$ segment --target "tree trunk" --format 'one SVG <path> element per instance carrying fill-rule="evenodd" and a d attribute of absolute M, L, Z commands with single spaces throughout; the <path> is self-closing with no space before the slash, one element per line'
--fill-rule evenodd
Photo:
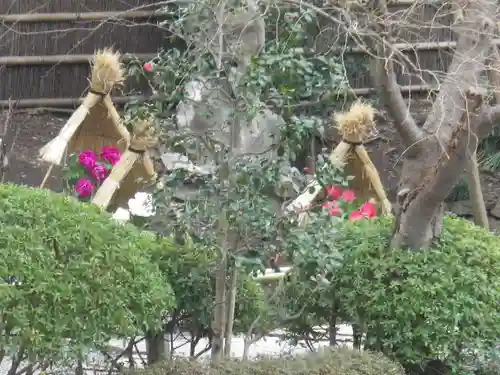
<path fill-rule="evenodd" d="M 470 195 L 470 199 L 472 207 L 474 219 L 475 224 L 489 230 L 489 223 L 485 204 L 482 192 L 480 178 L 476 152 L 470 154 L 467 163 L 467 178 Z"/>
<path fill-rule="evenodd" d="M 221 249 L 220 261 L 215 276 L 215 297 L 213 313 L 212 330 L 212 337 L 211 360 L 217 360 L 221 359 L 224 352 L 224 334 L 226 323 L 225 325 L 226 309 L 226 287 L 227 265 L 227 253 L 223 252 L 226 250 Z"/>
<path fill-rule="evenodd" d="M 333 347 L 337 346 L 337 312 L 333 311 L 329 319 L 329 346 Z"/>
<path fill-rule="evenodd" d="M 237 284 L 238 270 L 235 264 L 232 265 L 231 275 L 228 287 L 229 297 L 227 301 L 226 311 L 227 309 L 226 320 L 225 345 L 224 346 L 224 357 L 229 358 L 231 355 L 231 346 L 233 333 L 233 329 L 235 313 L 235 309 L 237 290 Z"/>
<path fill-rule="evenodd" d="M 156 333 L 148 331 L 145 338 L 146 340 L 146 344 L 147 358 L 148 366 L 162 361 L 166 359 L 166 354 L 164 332 Z"/>
<path fill-rule="evenodd" d="M 398 208 L 392 244 L 394 248 L 408 247 L 414 249 L 423 249 L 429 247 L 440 235 L 442 230 L 443 210 L 444 200 L 458 180 L 469 159 L 469 151 L 473 152 L 477 146 L 477 140 L 467 136 L 470 125 L 468 119 L 472 112 L 478 109 L 482 102 L 482 96 L 471 92 L 466 92 L 462 104 L 455 111 L 465 108 L 470 109 L 462 112 L 462 117 L 454 127 L 454 131 L 448 139 L 430 136 L 424 143 L 425 147 L 413 157 L 408 157 L 403 164 L 402 176 L 398 193 Z"/>
<path fill-rule="evenodd" d="M 396 221 L 392 243 L 394 248 L 407 247 L 417 250 L 428 247 L 441 235 L 444 200 L 466 167 L 470 152 L 474 153 L 481 135 L 478 127 L 483 124 L 492 125 L 495 115 L 489 114 L 483 116 L 481 111 L 483 94 L 478 85 L 491 49 L 492 36 L 495 29 L 495 20 L 490 17 L 497 15 L 497 3 L 492 0 L 476 0 L 460 4 L 463 13 L 454 26 L 456 32 L 459 37 L 454 57 L 427 120 L 421 129 L 417 126 L 404 102 L 396 77 L 393 64 L 395 54 L 389 42 L 381 43 L 379 39 L 370 41 L 377 54 L 383 58 L 375 60 L 377 79 L 381 93 L 395 122 L 396 127 L 408 146 L 397 193 Z M 388 16 L 386 0 L 377 0 L 378 11 Z M 379 36 L 381 31 L 390 36 L 390 29 L 383 21 L 378 24 Z M 478 119 L 483 118 L 482 123 L 478 125 Z"/>

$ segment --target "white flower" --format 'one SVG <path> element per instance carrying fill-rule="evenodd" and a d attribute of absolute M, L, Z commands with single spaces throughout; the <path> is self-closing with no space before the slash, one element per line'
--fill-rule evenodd
<path fill-rule="evenodd" d="M 152 201 L 152 195 L 148 193 L 142 192 L 137 192 L 134 197 L 128 201 L 128 205 L 130 214 L 141 217 L 147 217 L 154 216 L 155 212 Z"/>

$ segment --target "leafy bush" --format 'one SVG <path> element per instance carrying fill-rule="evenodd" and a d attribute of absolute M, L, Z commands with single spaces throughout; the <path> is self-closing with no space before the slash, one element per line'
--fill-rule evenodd
<path fill-rule="evenodd" d="M 0 285 L 0 313 L 2 317 L 0 324 L 0 352 L 6 350 L 9 355 L 20 355 L 25 360 L 40 362 L 54 360 L 64 352 L 75 354 L 90 346 L 97 346 L 107 341 L 110 336 L 133 336 L 160 324 L 162 314 L 174 304 L 173 292 L 156 264 L 152 263 L 148 251 L 155 241 L 150 235 L 143 233 L 132 226 L 120 224 L 94 206 L 45 190 L 28 188 L 14 185 L 0 185 L 0 275 L 3 281 Z"/>
<path fill-rule="evenodd" d="M 171 315 L 172 319 L 171 325 L 179 326 L 185 329 L 189 329 L 191 334 L 201 337 L 207 336 L 210 330 L 214 300 L 215 288 L 214 272 L 217 266 L 216 261 L 217 254 L 206 250 L 191 243 L 186 243 L 186 245 L 178 249 L 174 249 L 170 247 L 158 247 L 154 259 L 168 279 L 176 297 L 176 304 L 175 309 Z M 241 274 L 238 280 L 238 288 L 236 299 L 234 332 L 239 333 L 246 332 L 252 323 L 261 313 L 264 306 L 264 293 L 259 283 L 248 276 Z"/>
<path fill-rule="evenodd" d="M 380 350 L 407 365 L 419 365 L 429 359 L 439 358 L 451 365 L 459 364 L 465 348 L 472 349 L 491 346 L 500 335 L 500 241 L 495 235 L 475 226 L 471 222 L 453 217 L 447 217 L 444 221 L 444 228 L 440 239 L 433 248 L 418 252 L 388 250 L 393 225 L 392 220 L 386 218 L 374 219 L 346 224 L 336 240 L 336 245 L 343 249 L 343 266 L 332 281 L 331 298 L 338 298 L 340 304 L 352 321 L 361 325 L 367 330 L 367 347 Z"/>
<path fill-rule="evenodd" d="M 403 371 L 399 366 L 381 355 L 367 352 L 360 352 L 347 349 L 338 349 L 333 351 L 327 350 L 323 352 L 288 358 L 268 358 L 251 361 L 244 361 L 234 360 L 220 361 L 206 365 L 199 362 L 178 359 L 156 367 L 137 371 L 132 373 L 138 375 L 219 375 L 228 374 L 251 375 L 274 375 L 278 374 L 295 375 L 382 375 L 402 375 Z"/>

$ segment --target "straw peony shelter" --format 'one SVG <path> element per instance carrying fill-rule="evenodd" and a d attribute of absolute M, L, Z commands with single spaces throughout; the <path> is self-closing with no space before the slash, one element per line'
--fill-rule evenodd
<path fill-rule="evenodd" d="M 157 141 L 151 120 L 139 120 L 134 126 L 133 134 L 130 144 L 126 150 L 122 155 L 119 162 L 114 166 L 110 174 L 99 188 L 93 198 L 92 202 L 104 209 L 108 209 L 111 206 L 118 207 L 128 202 L 142 187 L 153 182 L 156 178 L 154 164 L 149 154 L 148 150 L 156 145 Z"/>
<path fill-rule="evenodd" d="M 331 153 L 329 159 L 332 164 L 342 166 L 346 175 L 355 177 L 350 182 L 350 188 L 356 193 L 356 197 L 365 201 L 374 199 L 383 215 L 391 215 L 391 205 L 387 197 L 378 173 L 363 144 L 375 133 L 375 109 L 370 105 L 359 100 L 351 106 L 349 111 L 335 115 L 334 119 L 342 139 L 335 149 Z M 314 179 L 308 185 L 302 194 L 286 207 L 286 211 L 290 213 L 303 211 L 313 203 L 315 199 L 323 193 L 323 187 Z M 300 222 L 306 218 L 302 212 Z"/>
<path fill-rule="evenodd" d="M 96 52 L 91 62 L 92 68 L 90 83 L 90 89 L 80 106 L 70 117 L 57 136 L 40 150 L 40 158 L 51 165 L 41 185 L 43 187 L 54 165 L 60 165 L 66 155 L 87 150 L 99 151 L 102 147 L 109 146 L 117 147 L 122 153 L 127 149 L 130 141 L 130 135 L 123 123 L 112 101 L 110 94 L 114 87 L 124 83 L 124 70 L 121 61 L 121 55 L 108 48 Z"/>

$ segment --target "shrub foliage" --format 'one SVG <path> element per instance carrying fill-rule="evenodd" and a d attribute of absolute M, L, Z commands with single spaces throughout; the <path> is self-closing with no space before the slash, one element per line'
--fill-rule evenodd
<path fill-rule="evenodd" d="M 155 238 L 131 226 L 117 223 L 95 206 L 78 202 L 74 199 L 43 190 L 11 185 L 0 185 L 0 277 L 0 315 L 0 352 L 4 350 L 11 355 L 21 355 L 25 360 L 36 361 L 54 360 L 63 351 L 80 351 L 87 347 L 106 342 L 110 336 L 133 336 L 160 324 L 162 316 L 174 303 L 172 290 L 157 265 L 152 262 L 149 251 L 155 242 Z"/>
<path fill-rule="evenodd" d="M 393 224 L 390 219 L 385 218 L 346 224 L 336 240 L 336 245 L 343 249 L 343 266 L 332 280 L 331 298 L 336 299 L 344 314 L 367 331 L 367 346 L 372 349 L 380 350 L 406 364 L 418 364 L 429 359 L 444 358 L 450 364 L 457 364 L 462 356 L 465 349 L 479 349 L 482 345 L 490 346 L 500 335 L 500 242 L 498 237 L 474 225 L 469 221 L 448 216 L 444 222 L 444 229 L 440 239 L 431 249 L 420 251 L 388 250 Z"/>
<path fill-rule="evenodd" d="M 182 359 L 177 359 L 155 367 L 136 371 L 133 375 L 216 375 L 227 374 L 250 375 L 325 375 L 400 375 L 404 373 L 400 366 L 392 362 L 382 355 L 365 352 L 354 351 L 347 349 L 339 349 L 332 351 L 328 350 L 320 353 L 314 353 L 290 358 L 286 357 L 280 358 L 264 358 L 253 361 L 245 361 L 233 360 L 219 361 L 208 364 Z"/>
<path fill-rule="evenodd" d="M 166 246 L 157 246 L 154 255 L 154 261 L 160 268 L 172 287 L 176 298 L 176 305 L 171 313 L 169 322 L 170 328 L 186 329 L 196 338 L 206 337 L 210 335 L 214 300 L 215 286 L 214 272 L 217 266 L 217 252 L 201 248 L 188 241 L 183 247 L 173 248 Z M 246 333 L 252 323 L 263 311 L 265 303 L 263 290 L 260 284 L 250 277 L 241 273 L 238 278 L 238 291 L 236 297 L 234 333 Z"/>

